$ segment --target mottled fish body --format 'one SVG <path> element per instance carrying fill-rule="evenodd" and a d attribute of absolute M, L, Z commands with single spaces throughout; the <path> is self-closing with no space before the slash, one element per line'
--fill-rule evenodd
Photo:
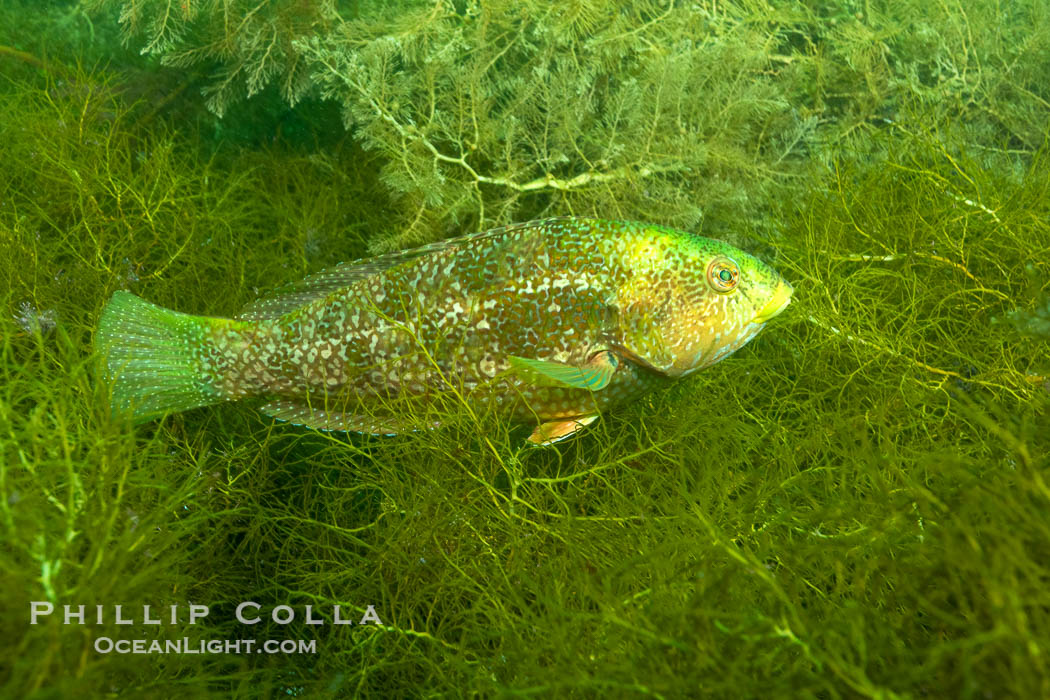
<path fill-rule="evenodd" d="M 401 432 L 443 397 L 455 396 L 478 410 L 500 410 L 516 420 L 539 422 L 531 441 L 552 442 L 591 422 L 601 411 L 635 397 L 653 387 L 715 363 L 742 346 L 789 303 L 792 287 L 769 266 L 729 245 L 660 226 L 580 218 L 559 218 L 513 225 L 335 267 L 252 304 L 236 320 L 191 316 L 163 309 L 125 292 L 117 292 L 102 313 L 97 340 L 113 382 L 113 409 L 141 421 L 198 406 L 259 395 L 271 399 L 261 410 L 278 418 L 322 429 L 382 433 Z"/>

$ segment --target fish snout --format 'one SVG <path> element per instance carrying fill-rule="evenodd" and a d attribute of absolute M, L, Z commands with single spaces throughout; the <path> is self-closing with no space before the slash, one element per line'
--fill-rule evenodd
<path fill-rule="evenodd" d="M 780 279 L 770 299 L 757 313 L 751 320 L 751 323 L 761 324 L 767 322 L 779 314 L 789 305 L 793 291 L 793 287 L 785 279 Z"/>

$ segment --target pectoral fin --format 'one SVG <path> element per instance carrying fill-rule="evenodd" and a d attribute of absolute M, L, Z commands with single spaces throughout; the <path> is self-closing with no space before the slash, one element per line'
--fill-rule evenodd
<path fill-rule="evenodd" d="M 543 378 L 565 387 L 595 391 L 601 390 L 609 384 L 619 364 L 618 360 L 611 352 L 603 351 L 594 356 L 589 362 L 581 367 L 560 362 L 532 359 L 510 355 L 509 360 L 512 368 Z"/>
<path fill-rule="evenodd" d="M 546 446 L 565 439 L 573 435 L 578 431 L 594 422 L 599 417 L 595 414 L 571 419 L 551 421 L 537 426 L 527 441 L 537 445 Z"/>

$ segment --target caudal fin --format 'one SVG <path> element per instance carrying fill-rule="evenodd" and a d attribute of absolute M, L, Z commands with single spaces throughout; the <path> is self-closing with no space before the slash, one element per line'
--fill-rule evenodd
<path fill-rule="evenodd" d="M 211 319 L 175 312 L 145 301 L 128 292 L 117 290 L 103 309 L 95 339 L 96 349 L 104 360 L 109 379 L 112 383 L 111 408 L 114 415 L 127 415 L 137 424 L 171 413 L 220 402 L 229 397 L 201 368 L 199 350 L 206 341 L 206 332 Z"/>

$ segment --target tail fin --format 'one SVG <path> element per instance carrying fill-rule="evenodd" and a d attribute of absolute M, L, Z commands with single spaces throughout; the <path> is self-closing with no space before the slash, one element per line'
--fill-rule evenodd
<path fill-rule="evenodd" d="M 229 398 L 220 386 L 216 386 L 213 375 L 203 372 L 200 353 L 211 319 L 172 311 L 147 302 L 128 292 L 117 290 L 103 309 L 95 339 L 96 349 L 105 361 L 112 387 L 111 408 L 114 415 L 128 415 L 136 423 L 152 420 L 168 413 L 186 410 L 219 402 Z"/>

